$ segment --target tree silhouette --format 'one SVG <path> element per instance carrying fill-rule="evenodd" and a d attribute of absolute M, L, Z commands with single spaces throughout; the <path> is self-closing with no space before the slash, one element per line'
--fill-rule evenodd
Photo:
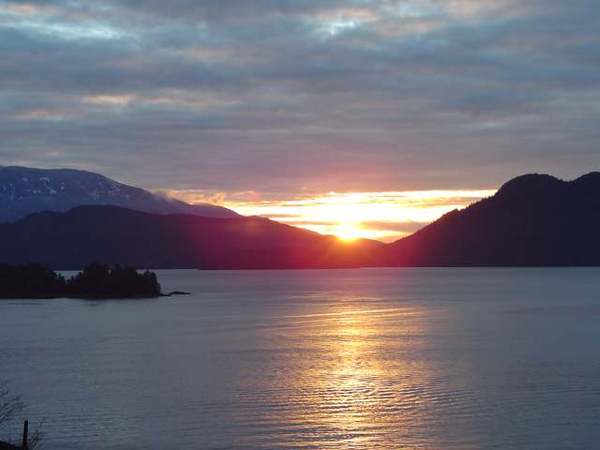
<path fill-rule="evenodd" d="M 0 426 L 4 425 L 13 420 L 24 410 L 25 405 L 20 396 L 11 395 L 4 382 L 0 382 Z M 39 446 L 41 439 L 41 429 L 43 422 L 42 420 L 37 429 L 33 432 L 28 440 L 28 449 L 33 450 Z M 19 447 L 0 441 L 0 449 L 19 449 L 22 447 Z"/>
<path fill-rule="evenodd" d="M 40 265 L 9 266 L 0 264 L 0 298 L 49 298 L 64 297 L 97 299 L 120 298 L 145 298 L 161 296 L 161 287 L 154 273 L 147 271 L 140 273 L 133 267 L 112 266 L 96 263 L 92 263 L 85 267 L 82 272 L 67 280 L 63 277 L 50 269 Z"/>
<path fill-rule="evenodd" d="M 36 264 L 28 264 L 30 265 L 17 266 L 0 265 L 0 298 L 50 298 L 60 296 L 64 294 L 66 284 L 65 278 L 46 267 Z"/>
<path fill-rule="evenodd" d="M 140 274 L 134 267 L 124 267 L 117 265 L 113 267 L 97 263 L 93 263 L 85 267 L 83 271 L 67 281 L 66 290 L 67 296 L 71 297 L 86 298 L 116 298 L 155 297 L 160 295 L 160 286 L 154 273 L 147 271 Z"/>

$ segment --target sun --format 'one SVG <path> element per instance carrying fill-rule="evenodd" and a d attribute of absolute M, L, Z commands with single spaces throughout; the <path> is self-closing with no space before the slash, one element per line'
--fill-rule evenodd
<path fill-rule="evenodd" d="M 360 225 L 352 223 L 341 223 L 334 229 L 333 233 L 340 239 L 346 242 L 351 242 L 362 237 L 362 231 Z"/>

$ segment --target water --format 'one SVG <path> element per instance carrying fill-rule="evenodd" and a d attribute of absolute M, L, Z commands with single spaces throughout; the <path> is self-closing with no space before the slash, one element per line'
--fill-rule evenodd
<path fill-rule="evenodd" d="M 22 393 L 32 423 L 44 418 L 44 449 L 309 449 L 598 449 L 600 436 L 600 268 L 578 269 L 363 269 L 357 270 L 216 272 L 180 271 L 158 272 L 165 290 L 189 290 L 193 296 L 142 300 L 98 301 L 62 300 L 0 302 L 0 376 L 14 393 Z M 12 423 L 0 435 L 18 437 L 19 423 Z"/>

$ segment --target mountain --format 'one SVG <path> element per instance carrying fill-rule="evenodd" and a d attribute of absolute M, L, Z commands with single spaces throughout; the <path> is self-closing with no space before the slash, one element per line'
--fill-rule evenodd
<path fill-rule="evenodd" d="M 154 214 L 112 206 L 80 206 L 65 212 L 47 212 L 35 213 L 15 222 L 0 224 L 0 263 L 17 264 L 37 262 L 59 269 L 77 269 L 93 261 L 112 264 L 116 263 L 152 268 L 253 269 L 383 266 L 553 266 L 600 265 L 600 173 L 590 173 L 568 183 L 547 175 L 530 174 L 515 178 L 504 184 L 494 196 L 480 201 L 464 209 L 451 212 L 408 237 L 387 245 L 375 241 L 361 240 L 348 244 L 335 238 L 256 217 L 211 218 L 187 214 Z M 89 185 L 83 190 L 94 197 Z"/>
<path fill-rule="evenodd" d="M 480 201 L 464 209 L 451 212 L 410 236 L 390 244 L 385 251 L 387 265 L 402 266 L 553 266 L 600 265 L 600 173 L 592 172 L 568 183 L 548 175 L 531 174 L 518 177 L 505 183 L 494 196 Z"/>
<path fill-rule="evenodd" d="M 63 169 L 43 169 L 9 166 L 0 166 L 0 222 L 14 221 L 35 212 L 46 211 L 65 211 L 81 205 L 113 205 L 146 212 L 161 214 L 183 213 L 209 217 L 225 218 L 238 217 L 236 213 L 228 209 L 210 204 L 190 205 L 181 201 L 160 196 L 145 190 L 120 183 L 99 174 L 79 170 Z"/>
<path fill-rule="evenodd" d="M 78 269 L 93 261 L 112 264 L 124 264 L 147 268 L 255 269 L 274 268 L 301 268 L 354 267 L 374 264 L 384 244 L 375 241 L 361 240 L 348 245 L 331 236 L 327 236 L 256 217 L 243 217 L 223 219 L 186 215 L 157 215 L 111 206 L 81 206 L 65 212 L 51 212 L 35 213 L 17 222 L 0 224 L 0 263 L 17 264 L 36 262 L 58 269 Z"/>

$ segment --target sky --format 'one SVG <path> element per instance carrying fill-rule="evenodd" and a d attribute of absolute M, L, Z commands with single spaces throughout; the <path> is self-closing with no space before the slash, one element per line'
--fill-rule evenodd
<path fill-rule="evenodd" d="M 0 1 L 0 164 L 88 169 L 129 183 L 189 200 L 217 202 L 246 214 L 259 214 L 324 232 L 391 240 L 411 232 L 445 212 L 491 194 L 502 182 L 525 172 L 543 172 L 570 179 L 600 167 L 600 3 L 596 0 L 404 0 L 214 0 Z"/>

